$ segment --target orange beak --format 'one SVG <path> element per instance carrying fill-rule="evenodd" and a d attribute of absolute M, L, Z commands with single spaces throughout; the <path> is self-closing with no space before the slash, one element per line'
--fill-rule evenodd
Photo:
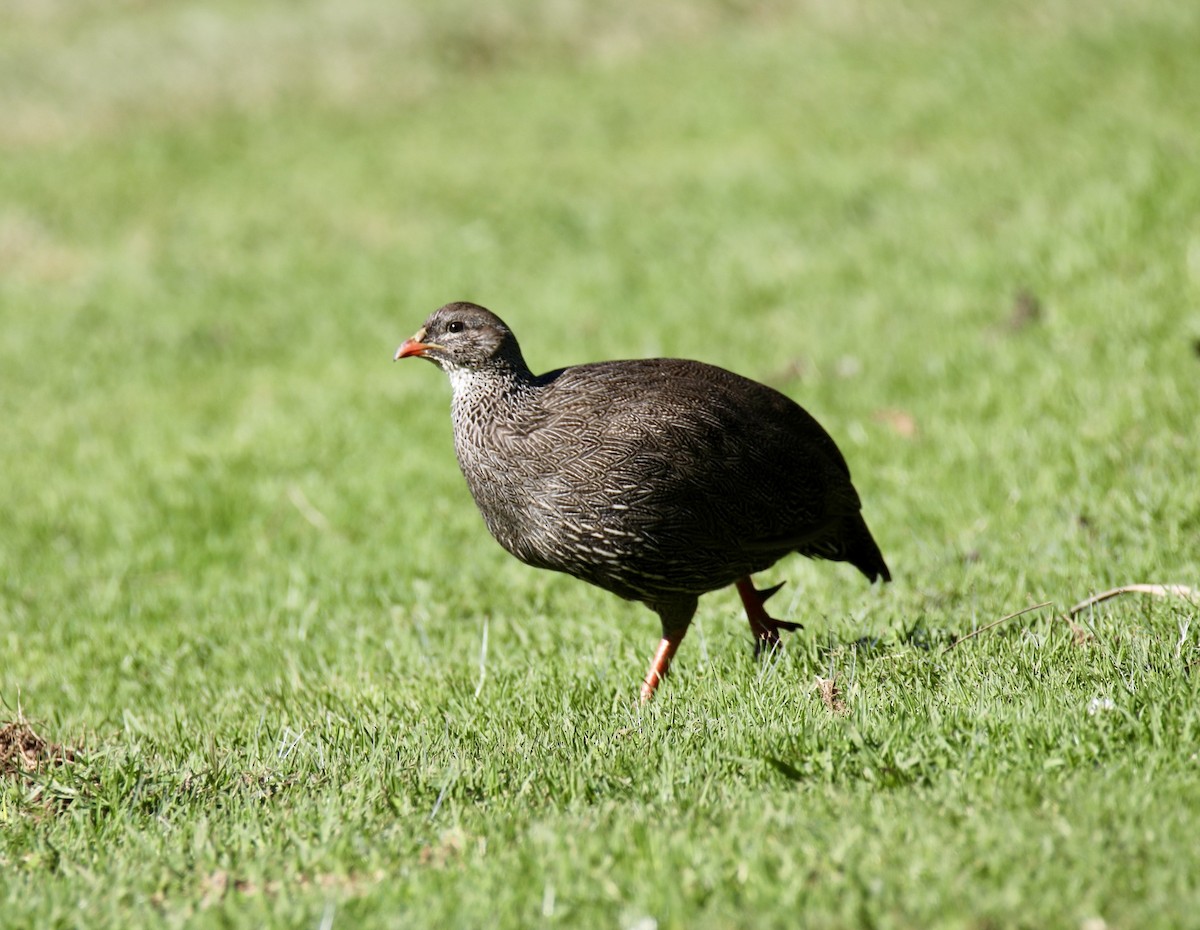
<path fill-rule="evenodd" d="M 426 329 L 422 328 L 412 337 L 403 342 L 394 355 L 394 361 L 413 356 L 424 357 L 428 350 L 443 348 L 435 343 L 425 343 Z"/>

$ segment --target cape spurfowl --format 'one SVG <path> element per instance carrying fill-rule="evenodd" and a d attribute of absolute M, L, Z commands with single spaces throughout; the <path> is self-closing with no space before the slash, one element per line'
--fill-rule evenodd
<path fill-rule="evenodd" d="M 757 591 L 749 577 L 790 553 L 851 563 L 870 580 L 890 580 L 889 570 L 865 523 L 845 459 L 829 435 L 806 411 L 776 390 L 717 367 L 684 359 L 650 359 L 598 362 L 533 375 L 509 326 L 487 309 L 461 301 L 440 307 L 397 351 L 394 358 L 420 357 L 434 362 L 448 374 L 453 389 L 452 416 L 457 459 L 489 531 L 509 553 L 532 566 L 564 572 L 653 609 L 661 618 L 662 638 L 640 691 L 646 701 L 661 681 L 693 618 L 699 595 L 730 584 L 736 585 L 759 650 L 779 644 L 779 631 L 800 629 L 800 624 L 770 618 L 763 604 L 779 587 Z"/>

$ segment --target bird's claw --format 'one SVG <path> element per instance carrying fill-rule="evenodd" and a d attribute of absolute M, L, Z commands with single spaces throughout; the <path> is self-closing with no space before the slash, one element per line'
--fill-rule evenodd
<path fill-rule="evenodd" d="M 759 624 L 751 623 L 752 630 L 755 635 L 755 659 L 759 658 L 763 650 L 772 651 L 781 645 L 780 631 L 795 631 L 803 629 L 802 625 L 796 622 L 782 621 L 766 616 Z"/>
<path fill-rule="evenodd" d="M 761 606 L 782 588 L 786 584 L 786 580 L 768 588 L 760 590 L 758 589 L 752 589 L 757 596 Z"/>
<path fill-rule="evenodd" d="M 777 620 L 766 613 L 764 606 L 765 602 L 782 588 L 785 582 L 781 582 L 769 588 L 760 590 L 755 588 L 748 577 L 737 583 L 750 626 L 755 637 L 755 659 L 759 658 L 764 649 L 773 650 L 780 645 L 779 631 L 795 631 L 803 628 L 801 624 L 794 622 Z"/>

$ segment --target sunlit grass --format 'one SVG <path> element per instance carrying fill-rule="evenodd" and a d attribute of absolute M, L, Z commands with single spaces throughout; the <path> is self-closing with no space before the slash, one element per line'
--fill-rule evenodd
<path fill-rule="evenodd" d="M 1197 907 L 1197 608 L 1188 598 L 1117 597 L 1066 623 L 1061 612 L 1088 594 L 1132 581 L 1200 585 L 1196 408 L 1200 291 L 1200 92 L 1196 13 L 1186 4 L 1015 7 L 684 4 L 509 4 L 477 19 L 455 4 L 355 4 L 19 4 L 0 35 L 0 421 L 0 716 L 84 751 L 73 763 L 0 781 L 0 921 L 17 926 L 497 925 L 714 926 L 1185 926 Z M 600 358 L 663 354 L 703 358 L 776 385 L 806 405 L 841 443 L 896 583 L 872 590 L 847 566 L 787 560 L 767 574 L 789 584 L 771 605 L 806 626 L 774 661 L 756 665 L 734 595 L 707 596 L 658 701 L 639 709 L 636 689 L 659 630 L 652 613 L 570 579 L 521 567 L 488 539 L 452 457 L 446 383 L 432 365 L 390 365 L 392 350 L 441 302 L 476 299 L 506 317 L 535 369 Z M 949 649 L 956 637 L 1043 600 L 1051 603 Z"/>

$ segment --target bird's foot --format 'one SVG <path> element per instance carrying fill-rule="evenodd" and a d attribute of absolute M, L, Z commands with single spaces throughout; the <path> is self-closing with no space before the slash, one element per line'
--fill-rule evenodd
<path fill-rule="evenodd" d="M 755 588 L 749 576 L 736 581 L 736 586 L 744 607 L 750 627 L 755 637 L 755 658 L 759 657 L 765 648 L 769 652 L 780 646 L 779 631 L 795 631 L 804 628 L 799 623 L 778 620 L 767 614 L 764 606 L 766 601 L 783 587 L 783 582 L 767 589 L 759 590 Z"/>

